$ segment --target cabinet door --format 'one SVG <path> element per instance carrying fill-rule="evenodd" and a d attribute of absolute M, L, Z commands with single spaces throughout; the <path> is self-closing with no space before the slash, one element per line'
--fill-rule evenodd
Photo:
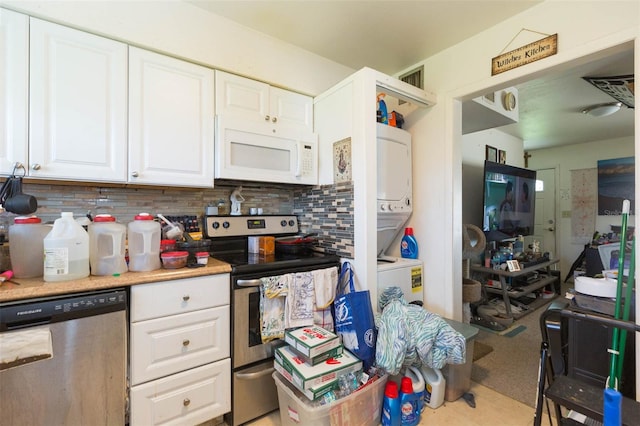
<path fill-rule="evenodd" d="M 141 49 L 130 47 L 129 116 L 129 182 L 133 183 L 184 186 L 213 187 L 214 160 L 213 156 L 214 136 L 214 71 L 208 68 Z"/>
<path fill-rule="evenodd" d="M 262 123 L 269 124 L 271 119 L 269 111 L 269 85 L 258 81 L 238 76 L 220 71 L 216 71 L 216 113 L 225 117 L 234 117 L 256 123 Z"/>
<path fill-rule="evenodd" d="M 31 176 L 67 180 L 112 181 L 122 182 L 126 179 L 127 103 L 126 95 L 127 67 L 127 46 L 122 43 L 55 24 L 31 18 L 30 47 L 30 131 L 29 151 Z"/>
<path fill-rule="evenodd" d="M 270 94 L 270 104 L 271 120 L 280 127 L 285 127 L 293 129 L 299 129 L 308 133 L 313 133 L 313 101 L 311 97 L 274 87 L 271 87 Z"/>
<path fill-rule="evenodd" d="M 16 162 L 21 162 L 26 168 L 28 160 L 27 156 L 28 126 L 28 16 L 0 8 L 0 174 L 7 175 L 12 173 Z"/>

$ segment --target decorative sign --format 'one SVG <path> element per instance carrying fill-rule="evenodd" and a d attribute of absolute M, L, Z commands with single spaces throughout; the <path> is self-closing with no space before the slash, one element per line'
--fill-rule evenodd
<path fill-rule="evenodd" d="M 491 75 L 496 75 L 501 73 L 553 55 L 557 53 L 557 34 L 555 34 L 531 43 L 519 48 L 492 58 L 492 71 Z"/>

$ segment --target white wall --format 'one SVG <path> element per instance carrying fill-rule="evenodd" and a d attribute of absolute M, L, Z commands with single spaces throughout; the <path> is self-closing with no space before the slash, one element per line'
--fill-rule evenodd
<path fill-rule="evenodd" d="M 628 157 L 635 155 L 633 138 L 618 138 L 555 148 L 530 151 L 529 168 L 535 169 L 558 168 L 559 180 L 556 184 L 556 194 L 567 194 L 556 198 L 557 206 L 556 210 L 561 213 L 557 218 L 558 226 L 557 244 L 560 257 L 560 268 L 563 280 L 573 263 L 583 250 L 583 243 L 578 244 L 572 242 L 571 233 L 571 217 L 563 217 L 562 212 L 571 213 L 571 171 L 580 169 L 597 168 L 597 160 Z M 621 225 L 621 216 L 596 216 L 596 230 L 602 233 L 611 232 L 610 225 Z M 635 216 L 629 216 L 628 225 L 633 225 L 635 221 Z M 593 195 L 597 196 L 597 187 L 593 187 Z"/>
<path fill-rule="evenodd" d="M 0 0 L 0 5 L 26 14 L 119 40 L 134 45 L 189 60 L 200 64 L 246 76 L 288 89 L 315 96 L 351 74 L 354 70 L 294 46 L 239 25 L 225 18 L 212 14 L 183 1 L 104 1 L 84 0 L 62 1 L 22 1 Z"/>
<path fill-rule="evenodd" d="M 414 138 L 414 162 L 421 165 L 414 168 L 414 213 L 408 226 L 412 226 L 421 245 L 421 259 L 425 262 L 426 277 L 426 307 L 449 318 L 462 319 L 461 275 L 462 180 L 461 175 L 462 144 L 459 100 L 466 100 L 497 89 L 516 85 L 549 72 L 571 66 L 570 62 L 591 54 L 634 40 L 638 36 L 639 2 L 594 2 L 546 1 L 467 40 L 398 73 L 406 72 L 424 64 L 426 79 L 424 88 L 438 95 L 438 104 L 430 109 L 428 114 L 416 115 L 409 124 Z M 557 55 L 490 77 L 491 58 L 497 56 L 524 27 L 543 33 L 558 34 L 559 43 Z M 531 41 L 516 37 L 511 45 L 518 47 Z M 603 4 L 608 4 L 607 11 L 603 13 Z M 640 57 L 636 47 L 636 58 Z"/>

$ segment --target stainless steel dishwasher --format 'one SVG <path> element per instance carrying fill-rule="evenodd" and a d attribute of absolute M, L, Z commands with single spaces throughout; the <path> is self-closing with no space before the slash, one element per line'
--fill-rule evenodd
<path fill-rule="evenodd" d="M 125 425 L 126 389 L 127 321 L 126 316 L 127 297 L 124 289 L 96 292 L 82 293 L 53 298 L 45 298 L 0 304 L 0 411 L 3 425 Z"/>

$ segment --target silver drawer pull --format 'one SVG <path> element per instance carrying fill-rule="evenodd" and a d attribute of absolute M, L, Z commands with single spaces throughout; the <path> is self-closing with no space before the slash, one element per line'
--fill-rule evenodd
<path fill-rule="evenodd" d="M 186 339 L 181 343 L 185 346 L 185 347 L 189 345 L 190 344 L 190 340 Z"/>
<path fill-rule="evenodd" d="M 191 399 L 186 398 L 183 400 L 183 404 L 185 407 L 189 406 L 191 401 L 189 400 Z"/>
<path fill-rule="evenodd" d="M 189 300 L 190 300 L 190 296 L 188 295 L 184 295 L 183 297 L 183 301 L 185 301 L 185 302 Z"/>

